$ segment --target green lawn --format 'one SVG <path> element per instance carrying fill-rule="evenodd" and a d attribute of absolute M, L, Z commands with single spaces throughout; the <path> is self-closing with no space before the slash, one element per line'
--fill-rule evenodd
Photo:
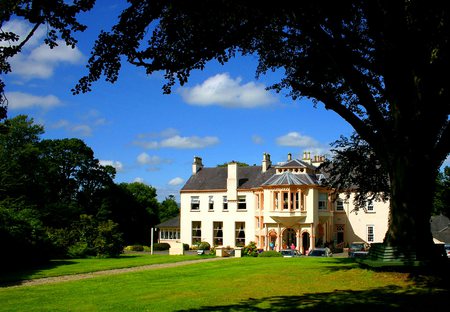
<path fill-rule="evenodd" d="M 449 296 L 448 289 L 431 288 L 423 284 L 416 284 L 408 278 L 408 274 L 377 272 L 360 268 L 354 261 L 342 258 L 238 258 L 205 263 L 199 263 L 178 267 L 130 273 L 55 284 L 9 288 L 0 288 L 0 311 L 289 311 L 300 309 L 307 311 L 422 311 L 441 311 L 446 309 Z"/>
<path fill-rule="evenodd" d="M 169 263 L 196 259 L 200 259 L 200 257 L 196 255 L 173 256 L 161 255 L 154 255 L 135 253 L 137 254 L 123 254 L 119 257 L 115 258 L 97 259 L 98 258 L 78 259 L 56 260 L 49 261 L 50 263 L 23 271 L 16 271 L 0 272 L 0 282 L 8 282 L 29 279 L 67 275 L 92 272 L 120 268 L 124 268 L 140 266 L 152 264 Z"/>

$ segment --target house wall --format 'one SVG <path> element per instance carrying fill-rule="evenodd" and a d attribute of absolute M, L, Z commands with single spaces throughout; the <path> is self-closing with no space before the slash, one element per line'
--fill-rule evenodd
<path fill-rule="evenodd" d="M 213 246 L 213 222 L 223 222 L 223 246 L 235 246 L 235 226 L 236 222 L 245 222 L 245 245 L 254 240 L 256 227 L 255 220 L 255 208 L 256 204 L 254 192 L 248 191 L 237 191 L 237 197 L 246 195 L 246 210 L 237 210 L 238 202 L 229 200 L 227 210 L 223 211 L 223 196 L 227 196 L 227 192 L 197 192 L 181 193 L 181 214 L 180 218 L 181 236 L 181 241 L 192 246 L 192 221 L 201 221 L 201 240 L 209 243 Z M 200 200 L 200 209 L 196 211 L 191 210 L 191 196 L 199 196 Z M 209 210 L 209 196 L 213 196 L 214 202 L 214 210 Z"/>
<path fill-rule="evenodd" d="M 367 209 L 363 209 L 355 210 L 355 206 L 353 202 L 355 195 L 351 195 L 349 199 L 345 201 L 345 195 L 340 195 L 340 197 L 344 202 L 344 211 L 342 212 L 335 211 L 334 216 L 334 222 L 335 226 L 341 224 L 345 225 L 345 242 L 350 243 L 356 241 L 370 242 L 368 240 L 367 226 L 373 226 L 374 232 L 373 242 L 377 243 L 383 241 L 388 228 L 389 202 L 374 201 L 373 206 L 373 211 L 367 211 Z"/>

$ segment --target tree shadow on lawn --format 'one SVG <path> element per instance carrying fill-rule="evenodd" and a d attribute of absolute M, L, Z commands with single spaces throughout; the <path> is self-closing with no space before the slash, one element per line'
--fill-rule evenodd
<path fill-rule="evenodd" d="M 278 296 L 256 299 L 252 298 L 235 304 L 220 306 L 214 305 L 213 300 L 211 305 L 182 311 L 293 311 L 297 310 L 308 311 L 331 311 L 335 312 L 344 311 L 384 312 L 421 311 L 443 311 L 448 309 L 448 299 L 450 294 L 449 290 L 437 289 L 413 288 L 404 288 L 396 286 L 386 286 L 388 287 L 379 288 L 363 291 L 353 291 L 349 290 L 320 293 L 314 293 L 297 296 Z"/>
<path fill-rule="evenodd" d="M 51 261 L 30 266 L 26 268 L 7 268 L 3 267 L 0 271 L 0 288 L 9 286 L 20 285 L 22 281 L 27 280 L 34 276 L 37 273 L 41 271 L 55 268 L 61 266 L 71 265 L 76 263 L 75 261 L 67 260 L 51 260 Z"/>

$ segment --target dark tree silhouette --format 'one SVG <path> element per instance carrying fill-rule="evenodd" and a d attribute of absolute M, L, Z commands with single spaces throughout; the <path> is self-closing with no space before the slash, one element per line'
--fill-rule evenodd
<path fill-rule="evenodd" d="M 202 1 L 194 2 L 161 0 L 157 1 L 132 1 L 111 31 L 100 34 L 89 60 L 89 72 L 74 89 L 74 93 L 89 91 L 93 82 L 104 76 L 110 82 L 117 81 L 122 60 L 146 69 L 146 73 L 164 70 L 167 83 L 163 88 L 166 94 L 177 81 L 182 85 L 187 81 L 192 70 L 202 69 L 214 58 L 222 64 L 238 54 L 256 56 L 259 61 L 257 76 L 273 70 L 284 70 L 284 78 L 271 87 L 277 91 L 286 90 L 293 99 L 304 97 L 323 103 L 326 109 L 333 110 L 349 123 L 372 148 L 389 177 L 391 205 L 389 230 L 386 236 L 386 243 L 399 248 L 416 250 L 419 258 L 429 258 L 432 242 L 429 224 L 435 181 L 438 169 L 450 150 L 449 48 L 450 40 L 449 8 L 441 2 L 417 1 L 313 1 L 273 3 L 238 1 Z"/>

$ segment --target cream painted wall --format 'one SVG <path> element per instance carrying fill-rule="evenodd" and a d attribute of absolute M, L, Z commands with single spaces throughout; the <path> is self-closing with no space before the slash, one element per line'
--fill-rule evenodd
<path fill-rule="evenodd" d="M 235 246 L 235 222 L 245 222 L 245 232 L 246 244 L 254 240 L 256 227 L 255 220 L 256 213 L 255 210 L 256 202 L 254 193 L 249 191 L 246 192 L 238 191 L 237 196 L 245 195 L 247 209 L 243 211 L 237 209 L 237 202 L 229 201 L 227 211 L 223 211 L 223 196 L 227 196 L 227 192 L 209 192 L 181 193 L 181 213 L 180 217 L 181 237 L 181 241 L 192 246 L 192 221 L 201 221 L 201 235 L 202 241 L 206 241 L 213 246 L 213 222 L 223 222 L 223 246 Z M 191 211 L 191 196 L 199 196 L 200 200 L 200 207 L 199 211 Z M 209 196 L 213 196 L 214 202 L 214 210 L 209 212 Z"/>

